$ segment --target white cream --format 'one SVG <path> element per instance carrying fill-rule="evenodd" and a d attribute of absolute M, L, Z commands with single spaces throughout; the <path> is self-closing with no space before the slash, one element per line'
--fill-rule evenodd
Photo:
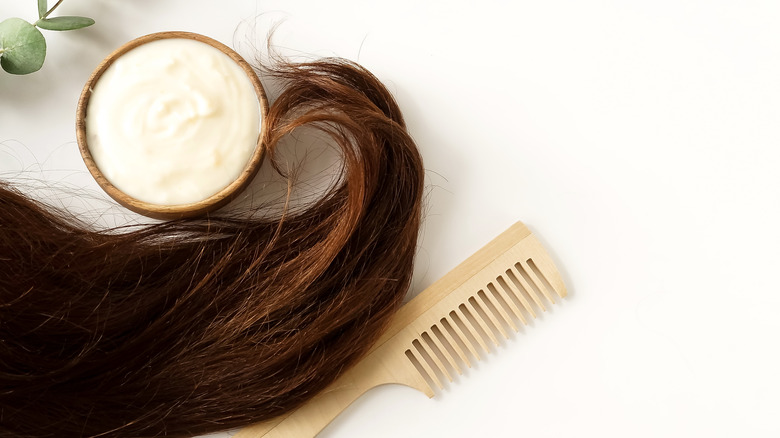
<path fill-rule="evenodd" d="M 87 109 L 86 124 L 87 143 L 96 164 L 104 175 L 115 187 L 138 200 L 159 205 L 178 205 L 201 201 L 225 188 L 239 176 L 254 153 L 261 124 L 258 98 L 251 82 L 244 70 L 228 56 L 210 45 L 190 39 L 163 39 L 138 46 L 116 59 L 95 84 Z"/>

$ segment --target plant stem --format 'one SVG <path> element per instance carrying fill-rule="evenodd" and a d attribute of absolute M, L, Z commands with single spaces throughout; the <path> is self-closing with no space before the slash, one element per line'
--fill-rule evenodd
<path fill-rule="evenodd" d="M 41 18 L 42 19 L 44 19 L 48 17 L 64 0 L 58 0 L 56 4 L 49 9 Z"/>

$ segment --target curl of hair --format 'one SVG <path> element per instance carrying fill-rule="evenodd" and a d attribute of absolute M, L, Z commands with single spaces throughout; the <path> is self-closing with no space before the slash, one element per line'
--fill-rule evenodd
<path fill-rule="evenodd" d="M 123 230 L 95 230 L 64 213 L 31 199 L 7 183 L 0 182 L 0 437 L 30 438 L 190 436 L 233 428 L 268 419 L 298 407 L 331 382 L 365 353 L 401 304 L 410 283 L 420 221 L 423 185 L 423 163 L 392 96 L 368 70 L 345 60 L 325 59 L 308 63 L 279 65 L 271 73 L 285 85 L 270 109 L 264 130 L 271 163 L 279 140 L 301 126 L 314 127 L 331 138 L 343 157 L 342 176 L 321 198 L 304 208 L 273 218 L 218 216 L 165 222 Z"/>

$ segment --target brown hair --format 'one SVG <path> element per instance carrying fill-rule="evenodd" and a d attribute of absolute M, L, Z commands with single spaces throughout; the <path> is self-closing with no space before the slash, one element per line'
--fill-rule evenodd
<path fill-rule="evenodd" d="M 280 94 L 270 109 L 265 134 L 272 164 L 279 139 L 306 125 L 329 135 L 343 157 L 343 175 L 320 199 L 299 210 L 289 210 L 274 218 L 227 215 L 181 220 L 123 229 L 95 230 L 66 214 L 31 199 L 7 183 L 0 183 L 0 437 L 118 437 L 189 436 L 223 430 L 274 417 L 301 405 L 353 363 L 370 347 L 401 302 L 409 286 L 420 220 L 424 168 L 392 95 L 368 70 L 342 59 L 325 59 L 316 62 L 280 65 L 271 72 L 284 83 Z"/>

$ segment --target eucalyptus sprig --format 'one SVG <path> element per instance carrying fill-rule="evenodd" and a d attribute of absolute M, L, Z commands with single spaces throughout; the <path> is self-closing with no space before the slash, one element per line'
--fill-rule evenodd
<path fill-rule="evenodd" d="M 20 18 L 10 18 L 0 22 L 0 67 L 8 73 L 20 75 L 32 73 L 39 70 L 44 62 L 47 48 L 45 38 L 39 29 L 43 29 L 55 31 L 65 31 L 83 28 L 94 24 L 94 19 L 77 16 L 67 16 L 49 17 L 56 10 L 64 0 L 58 0 L 52 7 L 48 8 L 47 0 L 37 0 L 38 6 L 38 20 L 32 23 Z"/>

